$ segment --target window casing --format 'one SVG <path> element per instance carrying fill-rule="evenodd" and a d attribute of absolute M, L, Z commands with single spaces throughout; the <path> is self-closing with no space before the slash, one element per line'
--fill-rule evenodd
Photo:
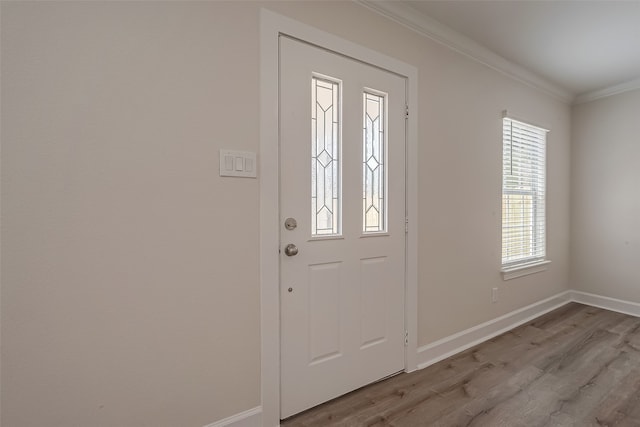
<path fill-rule="evenodd" d="M 502 269 L 507 269 L 536 264 L 545 261 L 546 253 L 546 225 L 545 202 L 546 178 L 546 130 L 529 124 L 506 117 L 503 120 L 503 169 L 502 192 Z"/>

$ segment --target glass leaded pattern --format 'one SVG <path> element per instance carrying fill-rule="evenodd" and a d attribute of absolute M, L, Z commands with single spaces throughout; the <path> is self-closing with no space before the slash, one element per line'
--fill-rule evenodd
<path fill-rule="evenodd" d="M 385 201 L 386 193 L 385 158 L 386 154 L 385 113 L 385 96 L 366 92 L 363 97 L 364 106 L 363 155 L 363 233 L 376 233 L 386 231 L 386 205 Z"/>
<path fill-rule="evenodd" d="M 328 236 L 340 234 L 340 154 L 340 112 L 339 83 L 326 79 L 313 76 L 312 81 L 312 112 L 311 116 L 312 128 L 311 190 L 312 218 L 311 236 Z"/>

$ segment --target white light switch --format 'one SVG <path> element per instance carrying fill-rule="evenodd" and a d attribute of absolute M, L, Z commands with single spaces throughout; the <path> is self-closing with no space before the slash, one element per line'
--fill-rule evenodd
<path fill-rule="evenodd" d="M 220 166 L 219 170 L 220 176 L 239 177 L 250 177 L 254 178 L 257 176 L 256 171 L 256 152 L 248 152 L 228 150 L 220 150 Z"/>
<path fill-rule="evenodd" d="M 224 167 L 225 171 L 232 171 L 234 168 L 234 164 L 233 157 L 229 155 L 224 155 L 224 163 L 225 161 Z"/>

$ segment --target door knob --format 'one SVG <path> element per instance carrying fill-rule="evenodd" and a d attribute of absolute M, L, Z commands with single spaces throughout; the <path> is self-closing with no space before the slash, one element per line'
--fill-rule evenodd
<path fill-rule="evenodd" d="M 284 251 L 285 255 L 290 256 L 294 256 L 298 254 L 298 249 L 296 245 L 292 244 L 288 244 L 285 248 Z"/>

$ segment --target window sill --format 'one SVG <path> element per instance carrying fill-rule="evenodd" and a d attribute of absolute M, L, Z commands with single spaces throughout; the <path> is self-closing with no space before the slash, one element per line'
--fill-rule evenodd
<path fill-rule="evenodd" d="M 533 274 L 547 270 L 547 265 L 552 262 L 548 260 L 544 260 L 533 263 L 520 265 L 501 269 L 501 271 L 504 281 L 528 275 Z"/>

